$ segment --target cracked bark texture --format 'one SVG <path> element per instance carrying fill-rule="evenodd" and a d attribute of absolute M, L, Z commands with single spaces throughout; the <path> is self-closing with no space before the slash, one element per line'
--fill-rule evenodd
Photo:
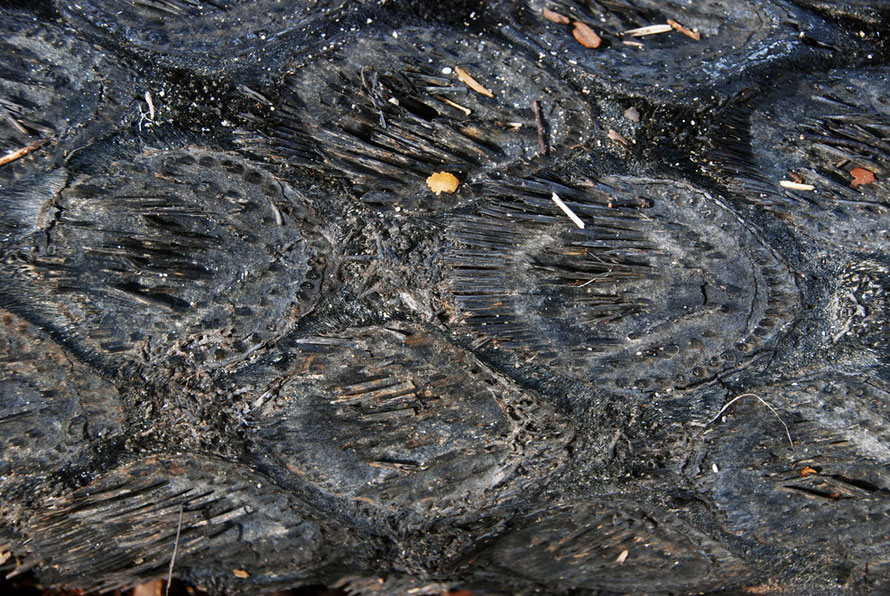
<path fill-rule="evenodd" d="M 890 100 L 887 3 L 764 0 L 432 2 L 109 0 L 39 1 L 0 6 L 0 152 L 39 147 L 0 166 L 0 570 L 9 576 L 32 570 L 45 586 L 107 591 L 166 576 L 178 534 L 174 576 L 215 593 L 271 591 L 312 584 L 338 585 L 365 594 L 413 594 L 461 588 L 487 593 L 884 593 L 890 581 L 890 304 Z M 460 180 L 456 193 L 432 194 L 425 179 L 444 171 Z M 571 34 L 578 21 L 602 38 L 598 49 L 586 48 Z M 637 38 L 627 31 L 671 22 L 672 29 Z M 579 228 L 553 200 L 554 194 L 585 226 Z"/>

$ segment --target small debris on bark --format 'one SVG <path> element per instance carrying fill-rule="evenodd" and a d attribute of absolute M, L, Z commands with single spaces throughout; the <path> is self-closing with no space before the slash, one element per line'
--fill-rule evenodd
<path fill-rule="evenodd" d="M 618 143 L 626 147 L 628 147 L 630 144 L 622 135 L 613 129 L 609 129 L 608 134 L 608 138 L 613 141 Z"/>
<path fill-rule="evenodd" d="M 48 142 L 48 140 L 41 140 L 26 146 L 20 149 L 12 151 L 1 157 L 0 158 L 0 166 L 2 166 L 19 159 L 25 156 L 39 148 Z"/>
<path fill-rule="evenodd" d="M 624 31 L 622 34 L 626 36 L 636 37 L 640 37 L 664 33 L 672 31 L 673 27 L 668 24 L 658 24 Z"/>
<path fill-rule="evenodd" d="M 163 580 L 158 579 L 135 586 L 130 596 L 161 596 L 163 593 Z"/>
<path fill-rule="evenodd" d="M 585 228 L 585 224 L 562 200 L 556 193 L 553 193 L 551 197 L 553 201 L 572 221 L 578 228 L 583 229 Z"/>
<path fill-rule="evenodd" d="M 818 474 L 819 472 L 816 470 L 808 466 L 806 466 L 801 470 L 800 475 L 800 476 L 804 478 L 809 476 Z"/>
<path fill-rule="evenodd" d="M 454 70 L 460 80 L 474 91 L 489 98 L 493 98 L 494 94 L 487 88 L 481 84 L 464 69 L 458 66 Z"/>
<path fill-rule="evenodd" d="M 548 20 L 555 23 L 565 25 L 570 24 L 571 20 L 567 17 L 559 13 L 553 11 L 545 7 L 542 11 L 543 16 Z"/>
<path fill-rule="evenodd" d="M 815 186 L 808 184 L 801 183 L 790 181 L 785 180 L 781 180 L 779 183 L 781 187 L 793 190 L 806 191 L 811 191 L 815 190 Z"/>
<path fill-rule="evenodd" d="M 573 34 L 574 38 L 583 46 L 590 49 L 595 49 L 599 47 L 602 40 L 589 26 L 579 21 L 574 22 Z"/>
<path fill-rule="evenodd" d="M 675 30 L 697 41 L 701 40 L 700 39 L 700 34 L 699 33 L 684 26 L 678 22 L 674 20 L 669 18 L 666 23 L 671 26 Z"/>
<path fill-rule="evenodd" d="M 444 172 L 437 172 L 428 177 L 426 181 L 429 189 L 437 195 L 439 195 L 443 192 L 452 193 L 456 191 L 460 183 L 458 178 L 451 173 L 442 171 Z"/>
<path fill-rule="evenodd" d="M 850 185 L 851 188 L 856 189 L 861 185 L 867 185 L 875 182 L 875 177 L 872 171 L 862 168 L 856 167 L 849 173 L 853 176 L 853 180 Z"/>
<path fill-rule="evenodd" d="M 447 98 L 439 96 L 434 96 L 439 100 L 454 108 L 459 110 L 463 112 L 466 116 L 470 116 L 472 112 L 470 109 Z"/>

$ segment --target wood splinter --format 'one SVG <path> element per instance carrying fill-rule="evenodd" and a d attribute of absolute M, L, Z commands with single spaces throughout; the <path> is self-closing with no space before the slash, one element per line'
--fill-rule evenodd
<path fill-rule="evenodd" d="M 808 184 L 789 181 L 785 180 L 781 180 L 779 183 L 781 187 L 793 190 L 804 191 L 811 191 L 815 190 L 815 186 Z"/>
<path fill-rule="evenodd" d="M 456 66 L 454 71 L 460 80 L 474 91 L 489 98 L 493 98 L 494 96 L 493 92 L 484 86 L 469 74 L 466 70 L 459 66 Z"/>
<path fill-rule="evenodd" d="M 657 24 L 629 30 L 623 32 L 622 35 L 634 37 L 641 37 L 669 32 L 673 30 L 672 26 L 668 24 Z"/>
<path fill-rule="evenodd" d="M 583 229 L 585 228 L 585 224 L 562 200 L 555 192 L 553 192 L 551 198 L 553 201 L 572 221 L 578 228 Z"/>

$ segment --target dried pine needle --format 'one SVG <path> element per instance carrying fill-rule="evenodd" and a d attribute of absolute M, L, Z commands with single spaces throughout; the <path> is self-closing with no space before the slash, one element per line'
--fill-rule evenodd
<path fill-rule="evenodd" d="M 173 572 L 178 548 L 182 525 L 183 513 L 183 505 L 180 505 L 179 510 L 179 516 L 173 551 L 169 565 L 165 596 L 169 596 L 170 587 L 172 580 Z"/>
<path fill-rule="evenodd" d="M 671 26 L 675 30 L 697 41 L 701 40 L 700 39 L 700 34 L 699 33 L 688 28 L 673 19 L 667 19 L 667 24 Z"/>
<path fill-rule="evenodd" d="M 459 66 L 456 66 L 454 70 L 460 80 L 474 91 L 489 98 L 493 98 L 494 94 L 487 88 L 481 84 L 466 71 L 466 70 Z"/>
<path fill-rule="evenodd" d="M 672 26 L 668 24 L 659 24 L 628 30 L 623 32 L 622 35 L 634 37 L 640 37 L 669 32 L 673 30 Z"/>

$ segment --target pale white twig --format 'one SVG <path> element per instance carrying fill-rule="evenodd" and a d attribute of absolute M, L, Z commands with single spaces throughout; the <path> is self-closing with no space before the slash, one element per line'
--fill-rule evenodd
<path fill-rule="evenodd" d="M 585 228 L 585 224 L 562 200 L 558 195 L 554 192 L 551 197 L 554 202 L 575 224 L 578 228 L 583 229 Z"/>
<path fill-rule="evenodd" d="M 626 35 L 634 37 L 639 37 L 664 33 L 672 31 L 673 27 L 669 24 L 658 24 L 629 30 L 623 32 L 622 35 Z"/>
<path fill-rule="evenodd" d="M 799 183 L 791 181 L 782 180 L 778 183 L 784 188 L 787 188 L 793 190 L 807 191 L 811 191 L 815 190 L 815 186 L 811 185 L 812 184 Z"/>
<path fill-rule="evenodd" d="M 155 108 L 153 102 L 152 97 L 149 91 L 145 91 L 145 99 L 148 106 L 149 112 L 148 119 L 153 121 L 155 116 Z"/>

